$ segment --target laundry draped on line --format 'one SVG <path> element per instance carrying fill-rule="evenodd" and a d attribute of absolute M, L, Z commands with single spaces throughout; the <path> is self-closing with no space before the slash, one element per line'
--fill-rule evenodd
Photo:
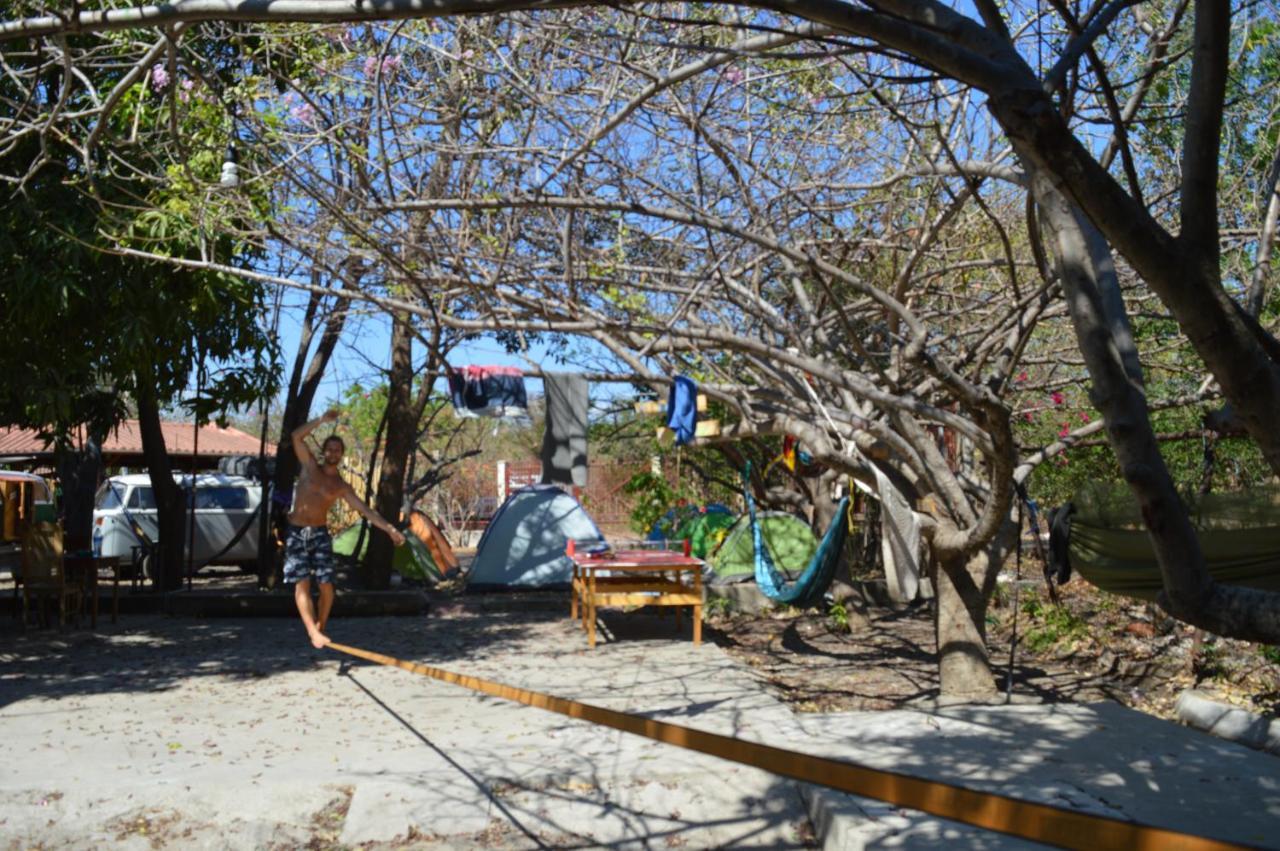
<path fill-rule="evenodd" d="M 522 370 L 516 367 L 504 366 L 465 366 L 450 369 L 448 376 L 451 397 L 455 412 L 460 417 L 483 417 L 529 424 L 527 397 Z"/>
<path fill-rule="evenodd" d="M 675 441 L 678 446 L 689 443 L 696 436 L 697 417 L 697 387 L 694 381 L 684 376 L 676 376 L 669 391 L 666 426 L 675 433 Z"/>
<path fill-rule="evenodd" d="M 588 438 L 589 386 L 587 379 L 579 375 L 549 373 L 544 376 L 546 415 L 544 438 L 540 455 L 543 467 L 542 482 L 582 487 L 588 484 L 588 464 L 587 460 Z"/>

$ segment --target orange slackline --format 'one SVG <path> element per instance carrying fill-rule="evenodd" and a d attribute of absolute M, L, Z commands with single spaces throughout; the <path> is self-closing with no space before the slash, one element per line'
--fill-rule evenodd
<path fill-rule="evenodd" d="M 757 768 L 779 775 L 874 799 L 986 829 L 1072 849 L 1122 849 L 1126 851 L 1219 851 L 1252 847 L 1161 828 L 970 789 L 940 781 L 925 780 L 894 772 L 756 743 L 587 704 L 419 664 L 333 642 L 328 648 L 383 665 L 396 667 L 448 683 Z"/>

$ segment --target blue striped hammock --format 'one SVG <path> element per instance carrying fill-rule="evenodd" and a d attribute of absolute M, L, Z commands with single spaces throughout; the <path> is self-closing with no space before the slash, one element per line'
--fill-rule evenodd
<path fill-rule="evenodd" d="M 834 517 L 812 558 L 796 580 L 791 581 L 778 569 L 764 542 L 748 480 L 749 467 L 743 485 L 745 499 L 749 512 L 754 552 L 754 570 L 757 586 L 770 600 L 782 604 L 805 608 L 815 605 L 821 600 L 834 578 L 847 537 L 849 497 L 844 497 L 839 504 Z"/>

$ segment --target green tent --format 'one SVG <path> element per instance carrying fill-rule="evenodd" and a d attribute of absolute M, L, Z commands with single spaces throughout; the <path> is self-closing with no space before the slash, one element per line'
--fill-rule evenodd
<path fill-rule="evenodd" d="M 798 573 L 808 565 L 818 548 L 818 540 L 806 523 L 793 515 L 783 512 L 765 512 L 757 515 L 764 544 L 768 550 L 775 566 L 784 573 Z M 720 546 L 711 556 L 708 563 L 712 573 L 708 580 L 715 583 L 726 583 L 755 580 L 755 553 L 749 516 L 743 516 L 736 521 Z"/>
<path fill-rule="evenodd" d="M 1106 591 L 1152 601 L 1163 587 L 1153 548 L 1133 494 L 1123 486 L 1087 486 L 1076 494 L 1069 535 L 1070 565 L 1090 583 Z M 1280 550 L 1280 488 L 1262 487 L 1240 492 L 1191 496 L 1185 499 L 1210 573 L 1216 581 L 1268 590 L 1280 590 L 1280 573 L 1275 567 Z"/>
<path fill-rule="evenodd" d="M 719 511 L 710 511 L 685 519 L 673 537 L 677 540 L 690 540 L 690 554 L 697 558 L 705 558 L 714 551 L 723 539 L 727 537 L 727 531 L 736 525 L 737 519 L 734 515 Z"/>
<path fill-rule="evenodd" d="M 403 577 L 422 581 L 437 582 L 442 578 L 442 573 L 435 563 L 428 548 L 416 535 L 406 533 L 406 545 L 395 549 L 392 562 L 393 569 Z M 349 557 L 353 557 L 360 530 L 360 524 L 356 523 L 333 538 L 333 550 L 335 554 Z M 358 558 L 364 558 L 373 529 L 366 529 L 365 537 Z"/>

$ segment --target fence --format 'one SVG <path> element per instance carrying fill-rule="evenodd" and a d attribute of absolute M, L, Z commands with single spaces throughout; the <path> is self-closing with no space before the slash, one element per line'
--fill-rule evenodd
<path fill-rule="evenodd" d="M 445 523 L 460 528 L 482 528 L 508 494 L 521 487 L 541 481 L 541 462 L 534 460 L 475 462 L 460 469 L 438 489 L 436 510 L 446 516 Z M 588 485 L 578 490 L 577 496 L 597 524 L 606 532 L 622 532 L 627 530 L 634 501 L 632 496 L 624 492 L 625 485 L 635 474 L 648 469 L 646 465 L 621 465 L 606 463 L 590 463 L 588 467 Z"/>
<path fill-rule="evenodd" d="M 511 461 L 473 461 L 461 464 L 445 482 L 421 499 L 416 507 L 425 512 L 435 520 L 450 541 L 459 546 L 472 545 L 507 496 L 518 488 L 541 481 L 541 462 L 527 459 Z M 636 500 L 624 490 L 626 484 L 634 475 L 651 469 L 647 464 L 601 463 L 588 464 L 588 486 L 577 490 L 577 497 L 602 531 L 609 536 L 627 536 L 635 534 L 630 528 L 630 517 Z M 340 500 L 331 510 L 330 523 L 337 529 L 359 521 L 359 516 Z M 341 473 L 361 497 L 365 496 L 365 471 L 352 464 Z M 375 468 L 374 482 L 376 488 L 377 472 Z"/>

